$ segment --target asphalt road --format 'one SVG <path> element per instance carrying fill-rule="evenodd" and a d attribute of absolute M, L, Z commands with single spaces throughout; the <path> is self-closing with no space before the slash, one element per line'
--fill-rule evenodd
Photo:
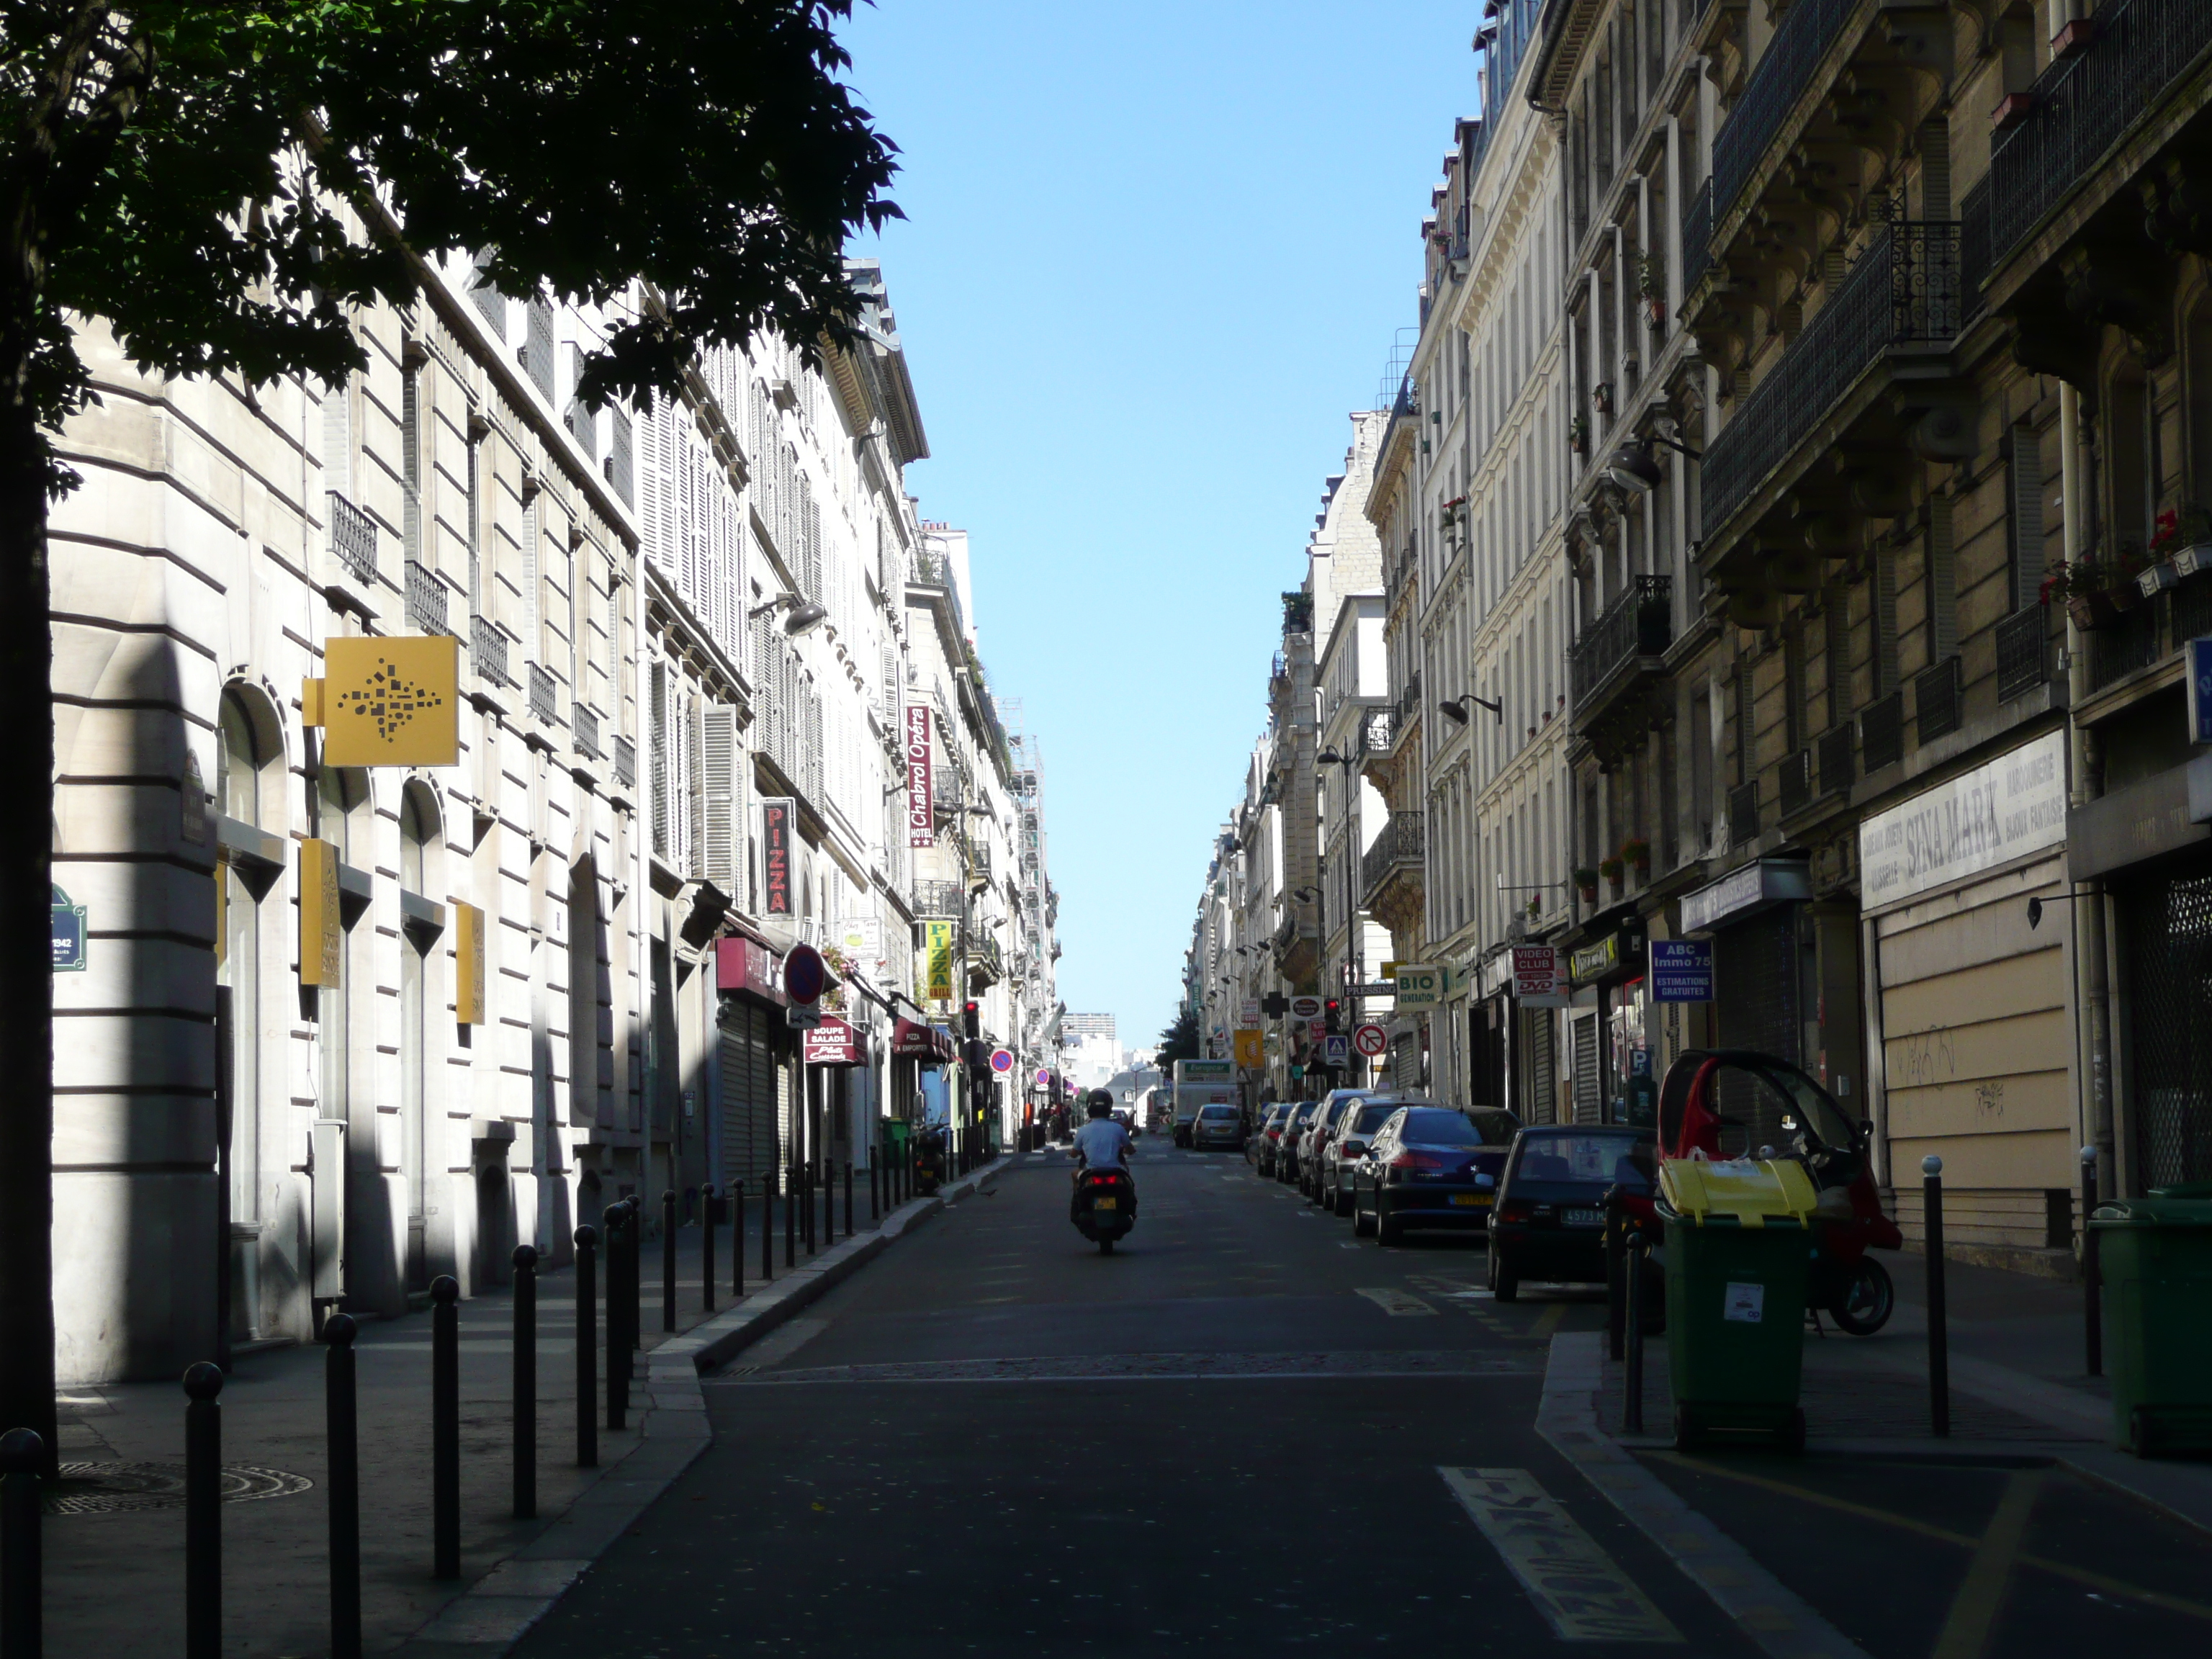
<path fill-rule="evenodd" d="M 1101 1257 L 1067 1224 L 1066 1164 L 1055 1155 L 1024 1159 L 708 1382 L 713 1448 L 520 1645 L 522 1659 L 784 1652 L 812 1656 L 1258 1653 L 1307 1646 L 1510 1652 L 1759 1654 L 1763 1649 L 1534 1431 L 1547 1350 L 1554 1333 L 1600 1328 L 1602 1303 L 1582 1291 L 1491 1303 L 1478 1239 L 1419 1236 L 1387 1250 L 1227 1155 L 1176 1152 L 1148 1136 L 1139 1155 L 1139 1223 L 1112 1257 Z M 2212 1632 L 2212 1552 L 2193 1529 L 2051 1466 L 1736 1455 L 1688 1460 L 1660 1451 L 1638 1460 L 1832 1626 L 1835 1652 L 1887 1659 L 2024 1659 L 2060 1651 L 2197 1652 Z"/>

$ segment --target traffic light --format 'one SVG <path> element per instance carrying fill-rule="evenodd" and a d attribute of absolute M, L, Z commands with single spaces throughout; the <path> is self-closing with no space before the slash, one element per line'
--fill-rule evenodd
<path fill-rule="evenodd" d="M 971 1042 L 980 1039 L 980 1004 L 973 1000 L 963 1003 L 963 1036 Z"/>
<path fill-rule="evenodd" d="M 1325 1030 L 1328 1033 L 1340 1033 L 1342 1030 L 1340 1002 L 1335 999 L 1328 999 L 1325 1004 Z"/>

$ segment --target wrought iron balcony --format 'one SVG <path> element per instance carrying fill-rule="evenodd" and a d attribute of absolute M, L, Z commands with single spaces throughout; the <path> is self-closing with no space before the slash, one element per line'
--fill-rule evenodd
<path fill-rule="evenodd" d="M 617 737 L 615 746 L 615 770 L 617 784 L 625 788 L 635 787 L 636 781 L 636 746 L 628 737 Z"/>
<path fill-rule="evenodd" d="M 965 915 L 967 905 L 965 891 L 961 883 L 931 880 L 916 882 L 914 891 L 915 914 L 920 916 L 939 919 L 961 917 Z"/>
<path fill-rule="evenodd" d="M 2119 0 L 2094 12 L 2093 37 L 2086 49 L 2052 64 L 2027 89 L 2032 105 L 2026 118 L 1998 139 L 1990 161 L 1986 198 L 1972 205 L 1987 215 L 1985 267 L 2001 261 L 2017 247 L 2160 100 L 2167 89 L 2212 46 L 2212 0 Z"/>
<path fill-rule="evenodd" d="M 1780 814 L 1786 819 L 1804 810 L 1814 799 L 1813 773 L 1813 754 L 1809 749 L 1800 749 L 1785 757 L 1779 768 L 1778 791 Z"/>
<path fill-rule="evenodd" d="M 1671 577 L 1664 574 L 1638 575 L 1596 619 L 1586 626 L 1570 651 L 1570 678 L 1577 725 L 1603 708 L 1607 694 L 1623 688 L 1644 672 L 1654 672 L 1671 641 Z"/>
<path fill-rule="evenodd" d="M 2033 603 L 2000 621 L 1995 632 L 1998 701 L 2007 702 L 2033 690 L 2047 679 L 2046 656 L 2048 616 L 2040 603 Z"/>
<path fill-rule="evenodd" d="M 1395 874 L 1404 867 L 1421 868 L 1425 847 L 1425 818 L 1419 811 L 1393 811 L 1388 823 L 1362 855 L 1362 908 L 1370 908 L 1374 895 Z"/>
<path fill-rule="evenodd" d="M 1411 676 L 1395 707 L 1393 724 L 1394 741 L 1418 725 L 1421 718 L 1423 686 L 1421 674 L 1417 670 Z"/>
<path fill-rule="evenodd" d="M 1378 756 L 1389 754 L 1394 747 L 1396 712 L 1395 707 L 1377 707 L 1366 710 L 1363 724 L 1363 747 L 1366 754 Z"/>
<path fill-rule="evenodd" d="M 601 753 L 599 733 L 599 717 L 594 710 L 584 703 L 577 702 L 573 707 L 574 735 L 574 745 L 577 750 L 590 758 L 598 758 Z"/>
<path fill-rule="evenodd" d="M 556 684 L 551 672 L 541 665 L 533 662 L 528 665 L 527 702 L 532 714 L 548 723 L 558 719 Z"/>
<path fill-rule="evenodd" d="M 1859 715 L 1862 753 L 1865 774 L 1870 775 L 1903 758 L 1903 694 L 1900 688 L 1869 705 Z"/>
<path fill-rule="evenodd" d="M 1798 105 L 1822 58 L 1858 4 L 1858 0 L 1798 0 L 1784 15 L 1714 138 L 1712 181 L 1716 214 L 1724 219 L 1761 159 L 1767 155 L 1792 110 Z"/>
<path fill-rule="evenodd" d="M 1000 945 L 994 939 L 971 939 L 967 965 L 971 981 L 988 984 L 1000 982 L 1006 978 L 1006 969 Z"/>
<path fill-rule="evenodd" d="M 1819 789 L 1824 796 L 1847 793 L 1854 783 L 1853 723 L 1846 719 L 1831 728 L 1818 739 L 1817 752 Z"/>
<path fill-rule="evenodd" d="M 335 489 L 327 493 L 326 534 L 331 550 L 354 580 L 365 585 L 374 583 L 377 576 L 377 536 L 375 525 L 367 514 Z"/>
<path fill-rule="evenodd" d="M 1885 227 L 1781 357 L 1751 391 L 1737 399 L 1728 422 L 1709 447 L 1703 465 L 1702 533 L 1709 544 L 1755 488 L 1799 446 L 1887 348 L 1908 343 L 1946 343 L 1956 336 L 1960 321 L 1960 228 L 1956 222 L 1902 221 Z M 1800 0 L 1801 9 L 1821 0 Z"/>
<path fill-rule="evenodd" d="M 1945 659 L 1925 670 L 1915 678 L 1916 719 L 1918 740 L 1923 745 L 1959 729 L 1962 722 L 1962 697 L 1960 659 L 1954 655 Z"/>
<path fill-rule="evenodd" d="M 448 592 L 433 569 L 416 561 L 410 560 L 405 563 L 406 615 L 410 624 L 425 633 L 447 633 Z"/>
<path fill-rule="evenodd" d="M 470 640 L 471 657 L 477 674 L 495 685 L 511 684 L 508 671 L 508 640 L 489 618 L 480 615 L 471 617 Z"/>

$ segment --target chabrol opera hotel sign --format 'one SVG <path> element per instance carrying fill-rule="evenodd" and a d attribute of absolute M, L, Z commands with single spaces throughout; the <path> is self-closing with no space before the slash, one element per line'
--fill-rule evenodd
<path fill-rule="evenodd" d="M 934 846 L 933 815 L 933 803 L 932 708 L 924 703 L 906 706 L 904 745 L 907 775 L 906 793 L 910 848 L 927 848 Z"/>

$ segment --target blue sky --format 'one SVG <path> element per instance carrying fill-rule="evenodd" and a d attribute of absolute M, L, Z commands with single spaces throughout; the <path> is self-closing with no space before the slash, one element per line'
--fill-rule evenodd
<path fill-rule="evenodd" d="M 992 0 L 881 0 L 846 28 L 856 90 L 904 155 L 895 196 L 909 219 L 854 252 L 880 256 L 933 454 L 908 473 L 923 513 L 971 532 L 976 623 L 988 672 L 1044 748 L 1049 872 L 1062 896 L 1060 994 L 1073 1011 L 1114 1012 L 1125 1045 L 1149 1042 L 1170 1018 L 1212 834 L 1239 791 L 1279 631 L 1279 592 L 1297 585 L 1323 482 L 1343 461 L 1352 410 L 1371 407 L 1395 330 L 1415 323 L 1420 224 L 1457 116 L 1475 112 L 1474 3 L 1131 0 L 1101 5 Z"/>

